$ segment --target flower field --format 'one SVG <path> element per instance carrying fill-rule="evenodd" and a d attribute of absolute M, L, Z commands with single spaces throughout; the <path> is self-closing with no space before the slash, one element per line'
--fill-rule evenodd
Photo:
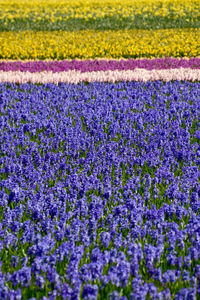
<path fill-rule="evenodd" d="M 200 1 L 159 0 L 115 0 L 59 1 L 0 0 L 0 299 L 17 300 L 79 300 L 135 300 L 158 299 L 193 300 L 200 299 L 200 42 Z"/>

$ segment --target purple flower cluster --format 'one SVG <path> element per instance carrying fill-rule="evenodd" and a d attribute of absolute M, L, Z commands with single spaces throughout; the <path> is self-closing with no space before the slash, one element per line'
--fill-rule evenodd
<path fill-rule="evenodd" d="M 0 253 L 1 257 L 0 284 L 0 299 L 111 299 L 196 299 L 200 294 L 200 200 L 200 82 L 175 81 L 166 83 L 157 81 L 144 83 L 133 82 L 78 84 L 47 84 L 43 85 L 23 84 L 0 84 Z"/>
<path fill-rule="evenodd" d="M 78 60 L 46 61 L 41 60 L 37 61 L 4 61 L 0 62 L 0 70 L 7 71 L 19 71 L 24 72 L 28 71 L 34 73 L 34 72 L 51 71 L 54 73 L 59 72 L 73 70 L 78 70 L 82 72 L 98 71 L 117 70 L 121 71 L 124 70 L 132 70 L 136 68 L 143 68 L 148 70 L 159 69 L 183 68 L 200 69 L 200 58 L 188 58 L 190 59 L 180 58 L 167 57 L 165 58 L 143 59 L 132 59 L 108 60 L 104 59 L 100 60 Z"/>

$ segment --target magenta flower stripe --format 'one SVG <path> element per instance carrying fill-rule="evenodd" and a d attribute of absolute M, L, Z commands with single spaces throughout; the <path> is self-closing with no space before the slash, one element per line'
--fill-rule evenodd
<path fill-rule="evenodd" d="M 53 61 L 49 60 L 45 61 L 7 61 L 0 61 L 0 70 L 5 71 L 17 71 L 26 72 L 26 71 L 34 73 L 34 72 L 51 71 L 54 73 L 66 71 L 75 70 L 82 72 L 117 70 L 121 71 L 124 70 L 133 70 L 137 68 L 142 68 L 147 70 L 151 70 L 156 69 L 156 70 L 167 69 L 177 69 L 181 68 L 200 69 L 200 58 L 183 58 L 179 59 L 175 58 L 167 58 L 144 59 L 132 59 L 110 60 L 103 59 L 87 60 L 73 60 Z"/>

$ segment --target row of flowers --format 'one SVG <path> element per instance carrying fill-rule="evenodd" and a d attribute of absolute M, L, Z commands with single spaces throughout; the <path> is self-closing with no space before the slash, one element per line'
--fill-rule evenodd
<path fill-rule="evenodd" d="M 89 299 L 162 299 L 198 299 L 200 292 L 200 234 L 199 230 L 200 192 L 199 178 L 200 150 L 200 104 L 199 100 L 200 82 L 156 82 L 143 83 L 135 82 L 106 83 L 43 85 L 26 84 L 22 85 L 11 84 L 0 84 L 0 152 L 0 253 L 1 257 L 0 288 L 0 299 L 64 299 L 68 300 Z"/>
<path fill-rule="evenodd" d="M 30 20 L 30 19 L 36 22 L 42 19 L 53 23 L 60 20 L 62 17 L 65 22 L 70 18 L 81 19 L 83 20 L 94 19 L 117 16 L 117 18 L 125 18 L 129 17 L 132 19 L 136 16 L 140 15 L 144 18 L 152 16 L 152 18 L 157 17 L 167 17 L 173 19 L 180 17 L 187 19 L 191 17 L 194 19 L 200 17 L 200 2 L 197 0 L 164 0 L 166 1 L 158 0 L 123 0 L 125 1 L 117 0 L 101 0 L 103 1 L 91 0 L 84 1 L 82 0 L 73 0 L 73 2 L 67 1 L 45 0 L 47 1 L 35 0 L 31 1 L 27 0 L 0 0 L 0 20 L 8 20 L 14 23 L 17 19 Z"/>
<path fill-rule="evenodd" d="M 136 30 L 102 31 L 88 30 L 69 32 L 64 31 L 42 32 L 27 31 L 17 32 L 0 32 L 0 58 L 3 59 L 56 59 L 58 60 L 80 58 L 80 59 L 101 57 L 108 58 L 148 57 L 148 58 L 169 56 L 178 57 L 195 57 L 199 55 L 199 51 L 200 29 L 196 28 L 192 29 L 186 29 L 146 30 Z"/>
<path fill-rule="evenodd" d="M 86 11 L 81 8 L 74 7 L 68 9 L 64 8 L 60 10 L 56 9 L 49 9 L 45 8 L 40 11 L 30 10 L 30 6 L 28 14 L 24 14 L 23 10 L 16 9 L 16 12 L 12 7 L 11 11 L 6 10 L 6 14 L 3 8 L 0 7 L 0 31 L 21 31 L 25 30 L 46 31 L 63 30 L 70 31 L 90 29 L 97 30 L 101 30 L 144 29 L 155 29 L 178 28 L 200 28 L 200 3 L 196 2 L 194 3 L 198 5 L 190 10 L 186 9 L 183 13 L 183 6 L 178 5 L 174 10 L 174 3 L 168 8 L 161 6 L 158 4 L 153 7 L 154 12 L 147 8 L 144 3 L 140 10 L 132 4 L 131 6 L 120 7 L 117 9 L 102 7 L 93 7 L 92 11 L 88 5 Z"/>
<path fill-rule="evenodd" d="M 143 68 L 147 70 L 172 69 L 186 68 L 195 69 L 200 69 L 200 58 L 180 58 L 164 57 L 166 58 L 142 59 L 122 59 L 118 60 L 108 59 L 99 59 L 91 60 L 93 59 L 83 60 L 64 60 L 60 61 L 56 60 L 44 60 L 24 61 L 20 60 L 14 61 L 4 60 L 6 61 L 0 61 L 0 70 L 5 71 L 19 71 L 23 72 L 27 71 L 32 72 L 51 71 L 54 73 L 63 71 L 76 70 L 82 72 L 116 70 L 120 71 L 125 70 L 133 70 L 137 68 Z"/>
<path fill-rule="evenodd" d="M 166 81 L 177 80 L 182 81 L 186 80 L 195 81 L 200 81 L 200 70 L 184 68 L 180 67 L 182 68 L 177 69 L 157 70 L 148 70 L 136 68 L 135 70 L 125 70 L 119 71 L 117 70 L 82 72 L 74 70 L 67 71 L 54 73 L 52 71 L 34 72 L 34 73 L 26 71 L 25 72 L 17 71 L 0 71 L 0 82 L 21 83 L 25 83 L 29 82 L 34 83 L 53 83 L 58 84 L 59 82 L 68 83 L 91 82 L 106 82 L 129 81 L 144 81 L 142 82 L 159 80 Z"/>

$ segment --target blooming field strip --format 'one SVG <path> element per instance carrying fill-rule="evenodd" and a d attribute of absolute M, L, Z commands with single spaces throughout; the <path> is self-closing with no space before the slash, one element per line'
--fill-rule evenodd
<path fill-rule="evenodd" d="M 60 29 L 70 31 L 90 29 L 101 30 L 105 30 L 110 29 L 114 30 L 125 29 L 155 29 L 178 28 L 200 28 L 200 2 L 194 0 L 174 1 L 170 0 L 166 1 L 134 1 L 136 0 L 120 1 L 78 1 L 30 1 L 25 0 L 16 1 L 0 0 L 0 31 L 19 31 L 32 29 L 38 31 L 45 30 L 52 31 Z"/>
<path fill-rule="evenodd" d="M 69 32 L 65 31 L 41 32 L 28 31 L 16 32 L 0 32 L 0 58 L 3 59 L 55 59 L 59 60 L 80 58 L 81 59 L 101 57 L 111 58 L 148 57 L 148 58 L 169 56 L 178 57 L 186 56 L 191 57 L 199 56 L 200 50 L 200 29 L 196 28 L 187 28 L 185 29 L 173 29 L 151 30 L 120 30 L 116 31 L 108 30 L 103 32 L 94 30 L 88 30 Z"/>
<path fill-rule="evenodd" d="M 133 70 L 125 70 L 119 71 L 117 70 L 81 72 L 80 71 L 72 70 L 65 72 L 57 72 L 53 73 L 52 71 L 35 72 L 7 71 L 9 72 L 0 71 L 0 82 L 25 83 L 29 82 L 34 83 L 53 83 L 57 84 L 61 82 L 66 83 L 93 82 L 106 82 L 129 81 L 144 81 L 142 82 L 160 80 L 166 81 L 177 80 L 182 81 L 180 80 L 200 81 L 200 70 L 184 68 L 180 67 L 182 68 L 177 69 L 151 70 L 141 69 L 137 68 Z"/>
<path fill-rule="evenodd" d="M 0 169 L 1 270 L 0 299 L 37 299 L 44 299 L 48 294 L 51 299 L 95 299 L 144 299 L 148 295 L 153 299 L 181 299 L 181 294 L 187 299 L 194 299 L 198 294 L 200 267 L 199 220 L 200 130 L 200 103 L 199 99 L 200 83 L 155 81 L 144 83 L 135 82 L 79 84 L 75 85 L 65 84 L 24 85 L 8 84 L 1 84 L 0 113 L 1 126 L 0 145 L 1 152 Z"/>
<path fill-rule="evenodd" d="M 19 61 L 21 60 L 13 61 L 0 61 L 0 71 L 12 71 L 31 72 L 52 71 L 53 73 L 72 70 L 77 70 L 81 72 L 97 71 L 118 70 L 120 71 L 125 70 L 133 70 L 137 68 L 142 68 L 147 70 L 160 69 L 176 69 L 183 68 L 200 69 L 200 58 L 192 58 L 188 59 L 184 58 L 169 58 L 165 57 L 164 59 L 160 58 L 156 59 L 127 59 L 113 60 L 99 59 L 91 60 L 93 59 L 85 60 L 65 60 L 59 61 L 55 60 L 37 61 Z"/>

